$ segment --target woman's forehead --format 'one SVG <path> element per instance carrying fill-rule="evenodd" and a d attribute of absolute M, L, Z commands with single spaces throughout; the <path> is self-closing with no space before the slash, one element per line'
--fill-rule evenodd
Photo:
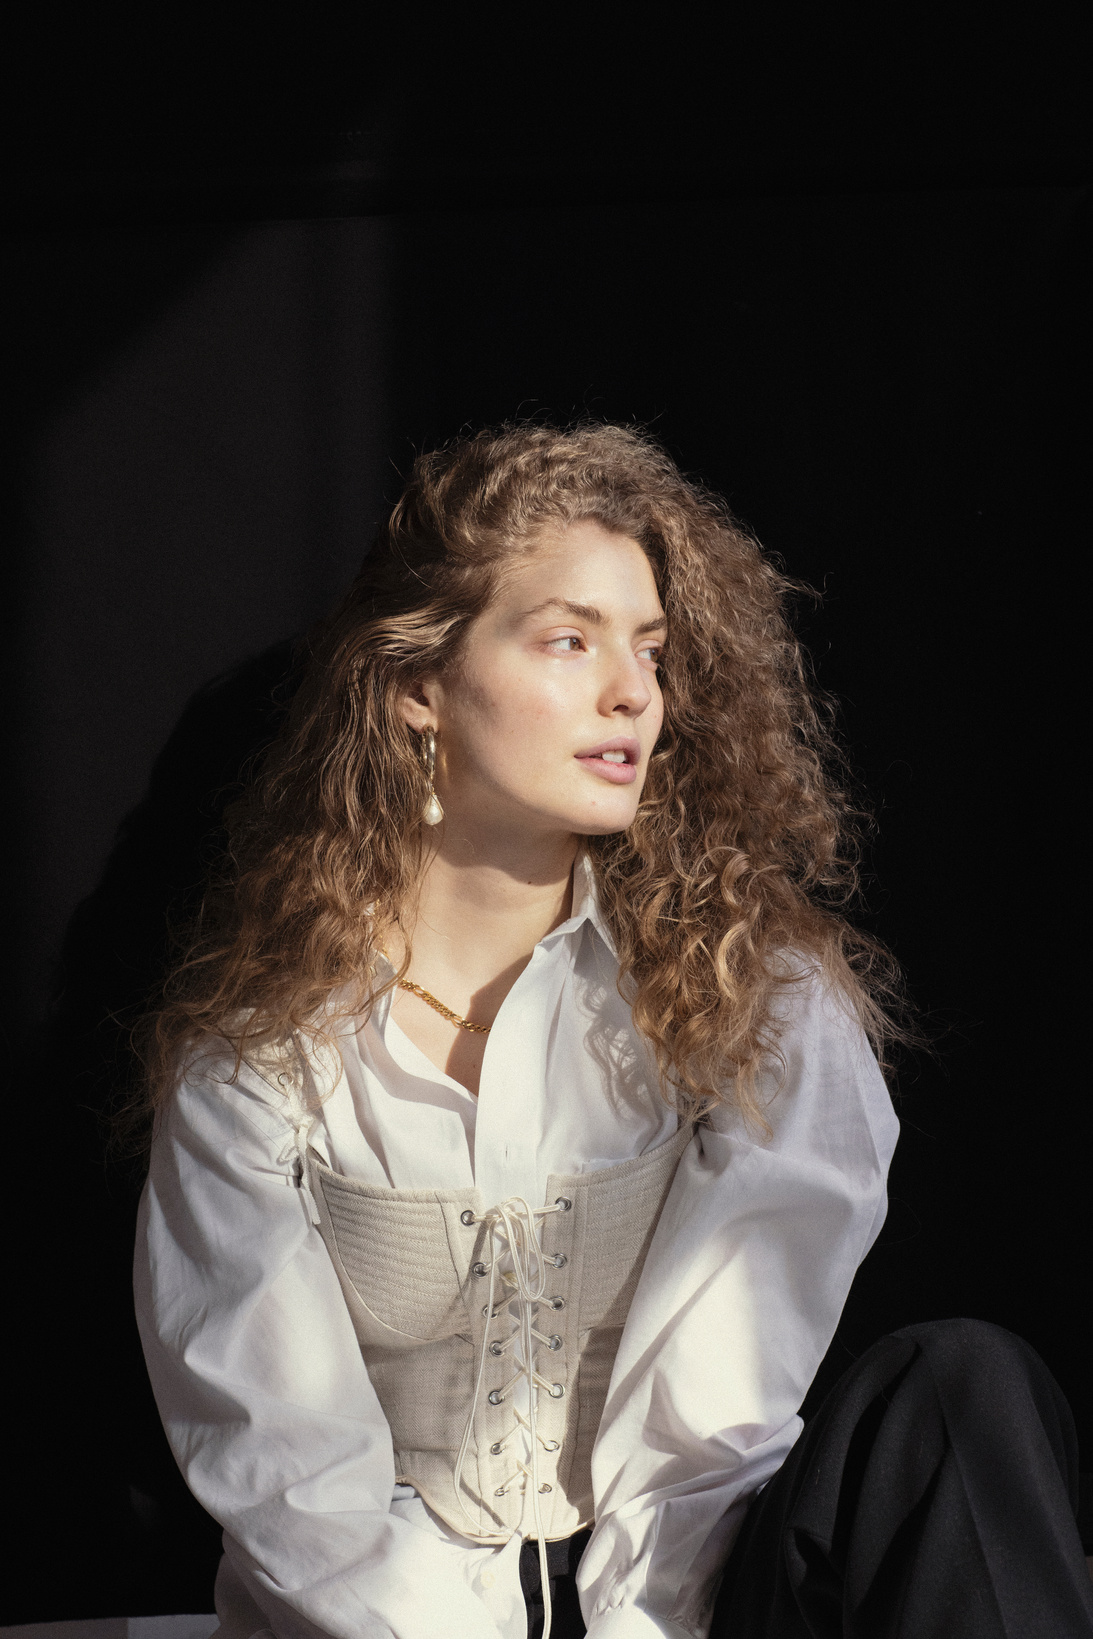
<path fill-rule="evenodd" d="M 543 531 L 526 550 L 509 561 L 497 585 L 492 605 L 500 612 L 531 614 L 552 603 L 581 606 L 605 615 L 640 605 L 643 614 L 651 618 L 663 614 L 652 567 L 641 545 L 631 537 L 608 530 L 593 520 L 583 520 L 575 524 Z"/>

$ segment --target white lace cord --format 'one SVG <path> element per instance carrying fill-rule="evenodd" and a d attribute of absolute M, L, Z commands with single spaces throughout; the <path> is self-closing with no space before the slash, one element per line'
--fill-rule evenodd
<path fill-rule="evenodd" d="M 552 1610 L 545 1536 L 539 1499 L 539 1445 L 549 1449 L 537 1432 L 537 1390 L 554 1388 L 535 1370 L 535 1339 L 550 1343 L 532 1324 L 532 1311 L 545 1298 L 547 1261 L 538 1237 L 536 1219 L 567 1208 L 560 1201 L 549 1207 L 533 1209 L 523 1197 L 513 1197 L 472 1222 L 487 1222 L 491 1241 L 499 1235 L 506 1242 L 513 1266 L 512 1277 L 503 1272 L 502 1277 L 520 1303 L 520 1340 L 524 1364 L 499 1393 L 503 1397 L 524 1376 L 528 1383 L 528 1427 L 530 1438 L 530 1469 L 520 1461 L 506 1486 L 522 1472 L 531 1483 L 544 1609 L 543 1639 L 550 1639 Z M 478 1527 L 463 1500 L 461 1486 L 462 1473 L 473 1430 L 489 1347 L 489 1328 L 494 1317 L 494 1300 L 498 1253 L 491 1247 L 489 1289 L 477 1375 L 470 1412 L 457 1459 L 454 1485 L 461 1510 L 477 1531 Z M 517 1427 L 525 1420 L 516 1411 Z M 534 1282 L 531 1273 L 532 1258 L 535 1266 Z"/>

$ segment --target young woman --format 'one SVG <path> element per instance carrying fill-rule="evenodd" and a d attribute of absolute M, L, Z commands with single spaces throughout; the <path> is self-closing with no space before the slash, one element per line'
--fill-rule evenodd
<path fill-rule="evenodd" d="M 908 1329 L 859 1360 L 802 1435 L 798 1409 L 830 1340 L 855 1269 L 879 1232 L 897 1123 L 872 1048 L 885 1039 L 890 967 L 838 912 L 853 884 L 846 803 L 830 782 L 830 748 L 782 608 L 788 585 L 717 500 L 688 482 L 651 440 L 614 426 L 484 433 L 422 458 L 343 605 L 315 643 L 287 725 L 233 819 L 231 861 L 159 1010 L 150 1055 L 158 1115 L 137 1251 L 137 1301 L 149 1370 L 168 1433 L 189 1486 L 226 1530 L 216 1601 L 225 1639 L 522 1638 L 526 1631 L 625 1639 L 828 1635 L 1059 1635 L 1093 1632 L 1093 1605 L 1070 1503 L 1075 1458 L 1067 1411 L 1045 1370 L 1016 1338 L 970 1322 Z"/>

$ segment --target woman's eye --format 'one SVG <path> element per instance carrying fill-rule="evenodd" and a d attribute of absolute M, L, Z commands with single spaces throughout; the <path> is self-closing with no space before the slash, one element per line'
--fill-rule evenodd
<path fill-rule="evenodd" d="M 556 652 L 576 652 L 582 645 L 582 639 L 574 635 L 567 635 L 549 641 L 547 647 Z M 571 648 L 563 647 L 572 644 Z"/>
<path fill-rule="evenodd" d="M 663 657 L 663 645 L 649 645 L 638 651 L 639 656 L 645 657 L 655 664 L 659 663 Z"/>

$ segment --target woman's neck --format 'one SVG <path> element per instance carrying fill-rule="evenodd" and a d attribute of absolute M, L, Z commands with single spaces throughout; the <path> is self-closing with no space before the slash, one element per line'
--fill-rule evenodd
<path fill-rule="evenodd" d="M 431 989 L 423 974 L 429 973 L 444 983 L 450 977 L 475 990 L 489 986 L 518 963 L 517 972 L 525 965 L 538 941 L 570 915 L 572 870 L 580 839 L 562 835 L 552 845 L 529 846 L 517 838 L 499 846 L 496 840 L 448 835 L 442 838 L 424 873 L 413 923 L 405 929 L 413 947 L 413 978 Z"/>
<path fill-rule="evenodd" d="M 462 838 L 448 827 L 424 874 L 414 920 L 404 928 L 412 947 L 409 979 L 463 1019 L 491 1027 L 506 996 L 527 965 L 537 943 L 571 914 L 572 870 L 580 839 L 564 836 L 555 848 L 529 848 L 516 838 L 509 847 L 489 847 L 489 838 Z M 440 1013 L 418 995 L 399 988 L 393 995 L 391 1018 L 437 1067 L 477 1094 L 489 1032 L 469 1032 Z M 397 966 L 401 966 L 407 947 L 401 930 L 388 929 L 384 947 Z"/>

